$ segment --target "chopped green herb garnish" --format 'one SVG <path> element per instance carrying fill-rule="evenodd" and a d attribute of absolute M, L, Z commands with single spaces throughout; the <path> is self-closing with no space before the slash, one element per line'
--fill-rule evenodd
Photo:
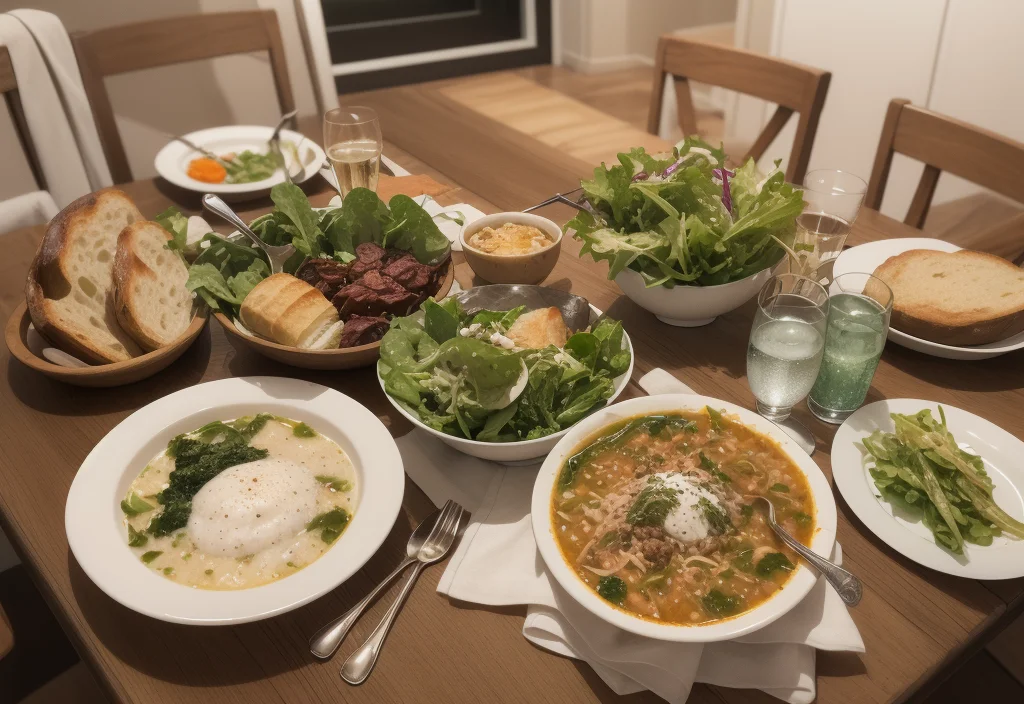
<path fill-rule="evenodd" d="M 712 430 L 721 430 L 723 427 L 723 416 L 721 412 L 712 408 L 709 406 L 705 406 L 705 409 L 709 417 Z"/>
<path fill-rule="evenodd" d="M 620 605 L 624 602 L 628 589 L 626 583 L 620 578 L 613 575 L 601 577 L 598 583 L 597 590 L 599 595 L 610 602 Z"/>
<path fill-rule="evenodd" d="M 769 553 L 758 562 L 755 569 L 755 574 L 760 577 L 767 578 L 776 570 L 791 571 L 795 568 L 793 564 L 783 553 Z"/>
<path fill-rule="evenodd" d="M 717 589 L 713 589 L 701 598 L 702 605 L 707 613 L 715 617 L 722 617 L 730 615 L 734 613 L 740 609 L 743 600 L 738 596 L 734 595 L 726 595 Z"/>
<path fill-rule="evenodd" d="M 731 477 L 726 473 L 719 469 L 719 464 L 705 455 L 705 454 L 702 450 L 699 454 L 700 466 L 711 473 L 711 474 L 724 483 L 731 482 Z"/>
<path fill-rule="evenodd" d="M 325 475 L 316 475 L 315 479 L 319 482 L 336 491 L 345 492 L 351 491 L 352 487 L 351 482 L 333 476 Z"/>
<path fill-rule="evenodd" d="M 651 478 L 646 486 L 639 492 L 627 513 L 626 520 L 630 525 L 647 526 L 663 525 L 668 514 L 679 505 L 678 491 L 665 485 L 663 481 Z"/>
<path fill-rule="evenodd" d="M 132 492 L 128 496 L 125 500 L 122 500 L 120 505 L 122 510 L 126 516 L 131 517 L 153 510 L 154 507 Z"/>
<path fill-rule="evenodd" d="M 602 537 L 599 541 L 597 545 L 599 548 L 606 547 L 611 544 L 617 539 L 618 533 L 615 531 L 607 531 Z"/>
<path fill-rule="evenodd" d="M 753 513 L 753 506 L 751 505 L 745 504 L 740 507 L 740 512 L 743 517 L 748 518 L 752 517 Z"/>
<path fill-rule="evenodd" d="M 781 483 L 774 483 L 768 490 L 778 493 L 789 493 L 789 486 L 785 484 Z"/>
<path fill-rule="evenodd" d="M 149 564 L 158 557 L 163 554 L 163 551 L 148 551 L 141 556 L 141 559 L 144 563 Z"/>
<path fill-rule="evenodd" d="M 173 567 L 166 567 L 162 570 L 164 575 L 169 575 L 173 574 L 174 570 Z"/>
<path fill-rule="evenodd" d="M 190 552 L 183 555 L 182 558 L 185 561 L 189 560 L 192 556 L 192 553 Z"/>
<path fill-rule="evenodd" d="M 298 437 L 308 438 L 317 436 L 317 432 L 304 422 L 299 422 L 293 426 L 293 434 Z"/>
<path fill-rule="evenodd" d="M 717 506 L 703 496 L 699 500 L 696 506 L 704 515 L 710 527 L 712 533 L 719 535 L 723 534 L 733 527 L 730 519 L 725 510 Z"/>
<path fill-rule="evenodd" d="M 321 539 L 326 543 L 331 544 L 341 535 L 349 521 L 349 515 L 343 508 L 335 508 L 330 511 L 321 514 L 315 517 L 307 526 L 307 530 L 312 531 L 317 529 L 321 530 Z"/>
<path fill-rule="evenodd" d="M 203 573 L 207 575 L 211 575 L 215 572 L 214 571 L 213 569 L 206 569 Z"/>
<path fill-rule="evenodd" d="M 811 516 L 803 512 L 796 512 L 793 517 L 797 524 L 802 525 L 807 525 L 813 520 Z"/>
<path fill-rule="evenodd" d="M 131 547 L 143 547 L 148 541 L 148 537 L 142 531 L 138 531 L 129 524 L 128 527 L 128 545 Z"/>

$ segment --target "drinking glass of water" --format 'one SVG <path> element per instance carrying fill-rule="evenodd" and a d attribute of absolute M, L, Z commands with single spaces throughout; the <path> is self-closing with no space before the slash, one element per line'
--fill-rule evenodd
<path fill-rule="evenodd" d="M 377 113 L 371 108 L 359 106 L 334 108 L 324 115 L 324 137 L 325 151 L 335 174 L 342 200 L 354 188 L 363 187 L 376 191 L 379 176 L 380 160 L 382 149 L 382 136 Z"/>
<path fill-rule="evenodd" d="M 840 424 L 863 404 L 880 359 L 887 335 L 893 302 L 892 290 L 883 281 L 868 273 L 848 273 L 837 276 L 830 285 L 830 304 L 823 357 L 819 373 L 808 398 L 809 409 L 817 418 L 830 423 Z"/>
<path fill-rule="evenodd" d="M 808 278 L 786 273 L 770 278 L 758 294 L 758 305 L 747 350 L 747 372 L 748 382 L 755 397 L 758 413 L 777 423 L 788 418 L 793 407 L 807 395 L 818 375 L 821 362 L 829 307 L 829 295 L 822 285 Z"/>
<path fill-rule="evenodd" d="M 840 170 L 818 169 L 810 172 L 806 175 L 803 188 L 803 198 L 806 204 L 803 212 L 796 220 L 797 229 L 793 248 L 799 258 L 790 269 L 794 272 L 820 280 L 816 274 L 822 266 L 839 256 L 862 204 L 866 190 L 866 182 L 854 175 Z"/>

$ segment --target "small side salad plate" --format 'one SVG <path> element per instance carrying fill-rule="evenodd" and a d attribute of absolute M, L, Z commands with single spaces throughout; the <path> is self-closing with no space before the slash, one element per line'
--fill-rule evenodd
<path fill-rule="evenodd" d="M 281 168 L 273 168 L 268 141 L 275 128 L 268 126 L 247 126 L 241 125 L 209 128 L 184 135 L 184 139 L 230 162 L 239 163 L 239 173 L 222 176 L 219 172 L 206 177 L 215 180 L 200 180 L 192 176 L 201 174 L 194 169 L 190 176 L 190 166 L 197 160 L 205 160 L 203 154 L 176 140 L 165 145 L 155 157 L 155 167 L 160 176 L 175 185 L 195 192 L 216 194 L 227 200 L 237 201 L 265 196 L 271 187 L 286 180 Z M 294 131 L 283 129 L 280 134 L 282 152 L 290 175 L 295 183 L 301 183 L 316 175 L 326 160 L 324 150 L 313 141 Z M 247 159 L 245 166 L 241 166 L 240 158 Z"/>
<path fill-rule="evenodd" d="M 900 238 L 873 242 L 853 247 L 843 252 L 834 262 L 833 276 L 854 272 L 873 272 L 889 258 L 917 248 L 952 253 L 962 249 L 950 242 L 929 238 Z M 995 357 L 1024 348 L 1024 332 L 1000 341 L 974 346 L 955 346 L 932 342 L 905 333 L 895 328 L 890 328 L 888 335 L 889 340 L 904 347 L 936 357 L 958 360 L 981 360 Z"/>
<path fill-rule="evenodd" d="M 944 471 L 932 458 L 925 461 L 937 482 L 930 491 L 923 484 L 915 489 L 907 481 L 917 483 L 923 469 L 909 464 L 917 461 L 915 446 L 958 448 L 966 454 L 969 465 L 984 465 L 983 483 L 991 482 L 991 495 L 981 498 L 998 506 L 1004 521 L 1018 522 L 1024 519 L 1024 471 L 1019 460 L 1024 454 L 1024 443 L 1005 430 L 979 416 L 943 403 L 914 399 L 890 399 L 867 404 L 848 418 L 836 434 L 830 451 L 834 483 L 856 516 L 882 541 L 912 561 L 940 572 L 975 579 L 1009 579 L 1024 576 L 1024 540 L 1012 537 L 1005 531 L 991 531 L 985 524 L 978 525 L 979 513 L 959 501 L 961 508 L 952 513 L 963 539 L 961 553 L 939 543 L 950 535 L 936 509 L 928 507 L 931 491 L 955 507 L 948 497 L 959 479 L 955 470 Z M 877 431 L 889 435 L 897 430 L 892 414 L 914 417 L 926 409 L 931 415 L 905 425 L 904 438 L 919 437 L 921 442 L 898 443 L 893 436 L 871 435 Z M 872 454 L 872 446 L 882 454 L 892 450 L 892 461 L 881 460 L 887 471 L 879 472 L 879 459 Z M 889 500 L 878 486 L 887 486 L 886 491 L 904 492 L 909 501 Z M 940 439 L 942 418 L 952 438 Z"/>
<path fill-rule="evenodd" d="M 371 558 L 391 531 L 401 508 L 405 482 L 401 456 L 389 432 L 370 410 L 338 391 L 306 381 L 273 377 L 227 378 L 190 387 L 152 402 L 123 420 L 96 445 L 79 468 L 69 492 L 65 512 L 66 534 L 72 554 L 89 578 L 112 599 L 137 612 L 164 621 L 193 625 L 235 624 L 268 618 L 300 607 L 341 585 Z"/>

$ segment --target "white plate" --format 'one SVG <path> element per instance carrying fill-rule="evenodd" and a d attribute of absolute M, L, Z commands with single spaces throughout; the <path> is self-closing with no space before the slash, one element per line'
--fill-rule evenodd
<path fill-rule="evenodd" d="M 279 170 L 268 179 L 244 184 L 213 184 L 194 180 L 187 175 L 188 164 L 194 159 L 203 156 L 180 142 L 172 141 L 163 147 L 155 157 L 155 168 L 164 179 L 182 188 L 197 192 L 218 194 L 226 200 L 238 200 L 258 197 L 266 194 L 272 186 L 284 181 L 284 174 Z M 225 126 L 206 129 L 183 135 L 190 141 L 217 154 L 249 150 L 260 153 L 268 152 L 268 141 L 274 128 L 266 126 Z M 296 132 L 286 129 L 281 131 L 281 139 L 296 144 L 303 166 L 302 172 L 293 178 L 294 183 L 301 183 L 317 174 L 326 157 L 321 147 L 313 141 Z M 283 149 L 284 156 L 290 162 L 289 149 Z"/>
<path fill-rule="evenodd" d="M 570 429 L 565 429 L 553 434 L 536 439 L 513 442 L 485 442 L 453 436 L 434 429 L 426 425 L 414 414 L 408 411 L 396 401 L 385 390 L 385 395 L 394 408 L 417 427 L 438 438 L 456 450 L 475 457 L 514 466 L 532 464 L 549 453 Z M 631 378 L 635 360 L 635 353 L 628 334 L 623 329 L 623 348 L 629 350 L 631 359 L 628 369 L 621 375 L 613 380 L 614 389 L 612 395 L 606 402 L 610 405 L 615 401 L 625 388 Z M 601 311 L 591 304 L 591 323 L 601 315 Z M 377 372 L 379 385 L 384 391 L 384 381 Z"/>
<path fill-rule="evenodd" d="M 831 554 L 835 542 L 837 517 L 835 501 L 827 479 L 811 458 L 779 427 L 755 413 L 731 403 L 706 396 L 683 394 L 669 394 L 630 399 L 599 411 L 572 427 L 550 453 L 539 471 L 532 496 L 532 525 L 539 551 L 549 571 L 563 589 L 589 611 L 609 623 L 632 633 L 661 640 L 685 642 L 711 642 L 731 639 L 760 629 L 787 613 L 801 601 L 817 581 L 818 575 L 802 562 L 781 590 L 757 607 L 734 618 L 701 626 L 666 625 L 645 620 L 613 607 L 583 583 L 566 562 L 554 536 L 550 510 L 552 491 L 565 459 L 589 436 L 614 423 L 634 416 L 677 411 L 698 411 L 707 406 L 738 416 L 741 422 L 776 441 L 805 475 L 814 498 L 816 530 L 810 547 L 815 553 L 826 557 Z"/>
<path fill-rule="evenodd" d="M 397 447 L 384 425 L 364 406 L 333 389 L 304 381 L 272 377 L 247 377 L 218 380 L 184 389 L 147 405 L 121 422 L 98 443 L 82 464 L 71 486 L 65 512 L 66 533 L 72 553 L 90 579 L 111 598 L 134 611 L 165 621 L 197 625 L 233 624 L 263 619 L 295 609 L 327 593 L 360 569 L 382 544 L 398 516 L 404 492 L 404 469 Z M 300 571 L 272 583 L 243 590 L 220 591 L 195 589 L 170 581 L 146 567 L 128 547 L 120 503 L 139 471 L 175 436 L 210 422 L 266 411 L 305 422 L 341 446 L 353 461 L 358 478 L 358 508 L 344 533 L 324 555 Z"/>
<path fill-rule="evenodd" d="M 834 438 L 831 455 L 834 483 L 852 510 L 868 529 L 896 551 L 919 564 L 949 574 L 977 579 L 1006 579 L 1024 576 L 1024 541 L 1000 536 L 989 546 L 965 545 L 965 556 L 956 556 L 935 544 L 931 531 L 920 522 L 894 515 L 893 507 L 881 498 L 867 469 L 873 464 L 865 455 L 860 441 L 875 430 L 895 431 L 890 413 L 913 414 L 928 407 L 938 419 L 938 403 L 914 399 L 891 399 L 871 403 L 858 410 L 843 423 Z M 1020 459 L 1024 454 L 1024 443 L 1003 429 L 980 417 L 942 403 L 949 429 L 962 447 L 983 457 L 986 469 L 994 483 L 993 497 L 1002 509 L 1019 521 L 1024 517 L 1024 471 Z"/>
<path fill-rule="evenodd" d="M 961 250 L 958 246 L 942 240 L 927 238 L 899 238 L 879 241 L 857 246 L 844 251 L 834 262 L 834 277 L 844 273 L 859 272 L 871 273 L 889 258 L 913 249 L 925 249 L 952 253 Z M 1024 347 L 1024 331 L 1004 340 L 977 346 L 954 346 L 931 342 L 891 328 L 887 338 L 904 347 L 930 355 L 942 358 L 960 360 L 976 360 L 992 358 Z"/>

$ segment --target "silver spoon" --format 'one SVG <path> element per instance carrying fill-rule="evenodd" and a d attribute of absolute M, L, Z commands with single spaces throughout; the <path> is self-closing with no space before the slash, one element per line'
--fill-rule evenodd
<path fill-rule="evenodd" d="M 438 509 L 418 525 L 409 538 L 407 545 L 407 557 L 365 597 L 344 614 L 317 631 L 310 639 L 309 643 L 312 654 L 317 658 L 326 660 L 333 656 L 351 628 L 370 604 L 397 576 L 409 566 L 417 562 L 417 555 L 436 525 L 442 509 Z"/>
<path fill-rule="evenodd" d="M 239 232 L 247 237 L 266 254 L 270 264 L 271 272 L 275 274 L 283 272 L 285 262 L 297 251 L 293 245 L 272 246 L 264 243 L 221 198 L 213 194 L 205 194 L 202 198 L 202 203 L 205 208 L 237 228 Z"/>
<path fill-rule="evenodd" d="M 832 562 L 816 554 L 791 536 L 776 522 L 774 506 L 767 498 L 760 496 L 755 498 L 755 502 L 763 502 L 767 507 L 767 516 L 769 525 L 785 543 L 819 571 L 832 586 L 846 605 L 853 606 L 858 604 L 862 597 L 862 583 L 856 576 Z"/>
<path fill-rule="evenodd" d="M 381 621 L 364 644 L 351 654 L 342 667 L 340 677 L 350 684 L 357 685 L 365 681 L 371 673 L 380 653 L 382 646 L 399 611 L 420 573 L 426 566 L 443 558 L 447 553 L 454 541 L 464 512 L 460 505 L 450 500 L 445 505 L 441 515 L 427 539 L 416 555 L 417 563 L 413 569 L 405 578 L 405 582 L 395 602 L 391 605 Z"/>

